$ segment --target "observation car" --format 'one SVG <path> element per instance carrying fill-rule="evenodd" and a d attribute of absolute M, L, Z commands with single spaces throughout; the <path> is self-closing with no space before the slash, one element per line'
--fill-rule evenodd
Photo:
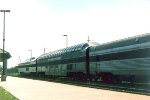
<path fill-rule="evenodd" d="M 68 77 L 82 79 L 86 77 L 86 73 L 89 73 L 89 70 L 88 71 L 87 68 L 88 65 L 88 70 L 89 68 L 89 56 L 87 59 L 87 55 L 89 54 L 88 48 L 94 46 L 98 45 L 98 43 L 94 42 L 90 42 L 92 43 L 84 43 L 76 45 L 62 49 L 47 53 L 40 56 L 35 60 L 28 62 L 26 62 L 17 66 L 18 68 L 19 73 L 28 73 L 44 75 L 51 76 L 66 76 Z M 89 75 L 88 76 L 89 78 Z"/>

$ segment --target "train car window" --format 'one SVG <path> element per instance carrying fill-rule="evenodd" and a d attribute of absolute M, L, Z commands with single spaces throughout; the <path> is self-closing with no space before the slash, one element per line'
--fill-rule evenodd
<path fill-rule="evenodd" d="M 61 54 L 59 50 L 58 53 L 59 56 Z"/>
<path fill-rule="evenodd" d="M 47 58 L 49 58 L 48 54 L 46 57 Z"/>
<path fill-rule="evenodd" d="M 65 54 L 67 52 L 67 48 L 65 48 L 64 51 Z"/>
<path fill-rule="evenodd" d="M 138 42 L 139 38 L 137 37 L 135 40 L 135 42 Z"/>
<path fill-rule="evenodd" d="M 71 48 L 70 49 L 69 47 L 68 52 L 71 52 Z"/>
<path fill-rule="evenodd" d="M 73 65 L 72 64 L 68 64 L 67 66 L 67 70 L 72 70 L 73 69 Z"/>
<path fill-rule="evenodd" d="M 81 48 L 78 48 L 78 50 L 81 50 Z"/>
<path fill-rule="evenodd" d="M 46 69 L 48 69 L 48 66 L 46 66 Z"/>
<path fill-rule="evenodd" d="M 69 50 L 69 48 L 67 48 L 66 51 L 67 53 Z"/>
<path fill-rule="evenodd" d="M 70 52 L 72 52 L 72 48 L 70 48 Z"/>
<path fill-rule="evenodd" d="M 27 66 L 26 71 L 29 71 L 29 68 Z"/>
<path fill-rule="evenodd" d="M 100 58 L 97 54 L 96 59 L 97 62 L 98 60 L 99 62 Z"/>
<path fill-rule="evenodd" d="M 73 51 L 75 51 L 74 47 L 72 50 Z"/>
<path fill-rule="evenodd" d="M 58 52 L 58 57 L 60 54 L 60 49 Z"/>
<path fill-rule="evenodd" d="M 73 51 L 73 47 L 71 47 L 70 49 L 71 53 Z"/>
<path fill-rule="evenodd" d="M 58 68 L 57 64 L 55 67 L 56 68 Z"/>
<path fill-rule="evenodd" d="M 60 55 L 60 51 L 58 51 L 57 54 L 58 57 Z"/>
<path fill-rule="evenodd" d="M 53 66 L 50 66 L 50 68 L 53 68 Z"/>

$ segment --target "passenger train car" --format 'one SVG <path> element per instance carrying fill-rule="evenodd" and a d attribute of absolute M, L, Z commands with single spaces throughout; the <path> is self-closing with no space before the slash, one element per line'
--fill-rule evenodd
<path fill-rule="evenodd" d="M 21 75 L 26 74 L 35 74 L 36 72 L 36 58 L 32 57 L 34 58 L 28 59 L 24 62 L 19 64 L 18 64 L 17 68 L 18 66 L 18 71 Z"/>
<path fill-rule="evenodd" d="M 116 81 L 122 81 L 139 82 L 143 81 L 148 82 L 150 79 L 150 34 L 144 34 L 146 35 L 142 35 L 125 39 L 117 41 L 111 42 L 112 43 L 107 43 L 97 46 L 91 48 L 89 53 L 90 57 L 90 70 L 91 74 L 94 74 L 95 71 L 98 78 L 99 76 L 101 79 L 101 80 L 109 82 Z"/>
<path fill-rule="evenodd" d="M 97 45 L 99 44 L 95 42 L 92 43 L 84 43 L 77 45 L 76 45 L 62 49 L 58 50 L 48 53 L 42 55 L 35 60 L 31 60 L 30 62 L 26 62 L 22 63 L 17 66 L 18 68 L 19 73 L 24 74 L 26 73 L 37 74 L 51 76 L 65 76 L 73 78 L 83 79 L 83 77 L 86 77 L 87 69 L 86 67 L 88 63 L 87 63 L 89 59 L 87 59 L 87 55 L 89 52 L 88 53 L 87 48 Z"/>
<path fill-rule="evenodd" d="M 108 43 L 101 44 L 95 43 L 85 43 L 73 46 L 55 51 L 48 53 L 42 55 L 36 59 L 32 59 L 31 61 L 25 62 L 18 65 L 18 71 L 22 74 L 40 74 L 49 76 L 53 76 L 68 77 L 77 79 L 82 80 L 90 80 L 110 82 L 146 82 L 150 81 L 150 34 L 143 34 L 145 35 L 141 35 L 116 41 L 115 41 Z"/>

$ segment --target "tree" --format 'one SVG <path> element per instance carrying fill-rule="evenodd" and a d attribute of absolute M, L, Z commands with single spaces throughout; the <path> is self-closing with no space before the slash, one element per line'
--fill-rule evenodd
<path fill-rule="evenodd" d="M 13 76 L 17 76 L 19 74 L 18 71 L 17 67 L 10 67 L 12 68 L 8 68 L 7 71 L 7 75 Z"/>

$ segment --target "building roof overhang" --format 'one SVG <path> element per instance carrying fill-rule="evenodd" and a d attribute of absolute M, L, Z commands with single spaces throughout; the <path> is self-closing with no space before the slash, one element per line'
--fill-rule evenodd
<path fill-rule="evenodd" d="M 4 52 L 4 57 L 5 59 L 9 59 L 11 56 L 9 52 L 5 51 Z M 3 60 L 3 49 L 0 49 L 0 62 L 4 61 Z"/>

